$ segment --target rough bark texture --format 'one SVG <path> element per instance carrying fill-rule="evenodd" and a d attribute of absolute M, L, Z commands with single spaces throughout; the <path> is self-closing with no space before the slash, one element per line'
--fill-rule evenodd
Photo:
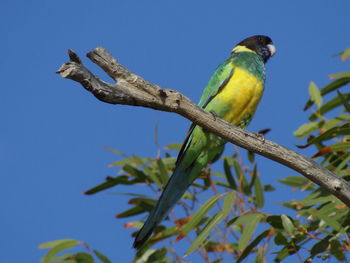
<path fill-rule="evenodd" d="M 350 185 L 343 178 L 336 175 L 321 166 L 311 159 L 304 156 L 269 140 L 263 140 L 256 134 L 248 132 L 233 126 L 227 122 L 200 108 L 185 96 L 175 90 L 167 89 L 162 89 L 158 86 L 147 81 L 127 69 L 118 62 L 108 51 L 101 47 L 98 47 L 87 54 L 88 58 L 101 67 L 110 77 L 117 82 L 114 84 L 106 83 L 94 75 L 83 65 L 81 60 L 72 50 L 68 50 L 70 61 L 61 66 L 58 72 L 62 77 L 71 79 L 78 82 L 98 99 L 106 103 L 148 107 L 153 109 L 177 113 L 232 143 L 282 164 L 300 173 L 332 194 L 341 200 L 350 208 Z"/>

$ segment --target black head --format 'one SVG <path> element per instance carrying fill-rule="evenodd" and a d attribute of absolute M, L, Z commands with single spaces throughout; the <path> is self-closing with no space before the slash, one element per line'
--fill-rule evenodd
<path fill-rule="evenodd" d="M 272 41 L 268 36 L 260 35 L 256 35 L 245 39 L 239 43 L 238 44 L 237 46 L 243 46 L 255 52 L 263 58 L 264 62 L 267 62 L 268 59 L 275 54 L 276 50 L 276 49 Z"/>

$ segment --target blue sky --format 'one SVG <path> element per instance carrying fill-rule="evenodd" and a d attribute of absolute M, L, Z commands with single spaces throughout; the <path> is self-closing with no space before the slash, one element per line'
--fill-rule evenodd
<path fill-rule="evenodd" d="M 106 166 L 117 157 L 101 147 L 106 145 L 130 154 L 135 153 L 141 156 L 155 156 L 157 151 L 153 138 L 155 122 L 159 127 L 159 140 L 161 145 L 182 141 L 190 122 L 174 114 L 158 112 L 149 109 L 110 105 L 100 102 L 74 82 L 60 78 L 55 72 L 61 64 L 67 61 L 66 49 L 71 48 L 77 52 L 91 70 L 107 81 L 108 77 L 83 56 L 97 45 L 105 47 L 123 64 L 136 73 L 164 88 L 177 89 L 195 101 L 199 99 L 202 90 L 216 66 L 227 57 L 233 46 L 245 37 L 256 34 L 266 34 L 272 38 L 277 48 L 277 54 L 268 62 L 265 94 L 249 130 L 256 131 L 268 127 L 272 129 L 267 138 L 294 149 L 299 142 L 291 135 L 309 116 L 301 111 L 308 96 L 308 83 L 312 80 L 321 87 L 328 82 L 327 74 L 348 70 L 348 62 L 342 63 L 333 55 L 350 45 L 348 17 L 350 1 L 257 1 L 236 1 L 232 0 L 214 1 L 157 0 L 151 1 L 16 1 L 4 0 L 0 2 L 1 61 L 0 65 L 2 93 L 0 97 L 0 123 L 0 173 L 2 181 L 1 199 L 0 238 L 3 262 L 37 262 L 44 253 L 36 248 L 39 243 L 60 238 L 73 238 L 86 241 L 109 256 L 115 262 L 130 262 L 134 252 L 129 230 L 123 228 L 124 220 L 115 220 L 114 215 L 126 208 L 126 197 L 104 193 L 94 196 L 83 196 L 81 192 L 99 183 L 108 175 L 112 176 L 117 172 Z M 271 161 L 259 158 L 263 183 L 272 183 L 282 190 L 267 197 L 272 207 L 277 214 L 276 201 L 288 200 L 294 193 L 277 183 L 277 179 L 296 173 Z"/>

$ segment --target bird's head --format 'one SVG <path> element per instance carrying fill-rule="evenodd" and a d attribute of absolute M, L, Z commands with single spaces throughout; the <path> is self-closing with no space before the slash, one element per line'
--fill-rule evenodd
<path fill-rule="evenodd" d="M 246 51 L 254 52 L 262 57 L 263 61 L 266 63 L 270 57 L 274 55 L 276 53 L 276 49 L 272 41 L 268 36 L 260 35 L 256 35 L 245 39 L 238 43 L 234 49 L 231 51 L 235 52 L 239 52 Z"/>

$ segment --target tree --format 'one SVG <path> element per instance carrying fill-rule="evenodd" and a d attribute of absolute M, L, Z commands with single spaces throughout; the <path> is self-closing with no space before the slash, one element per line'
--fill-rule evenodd
<path fill-rule="evenodd" d="M 135 262 L 178 262 L 186 260 L 173 249 L 174 243 L 186 238 L 189 242 L 186 254 L 197 253 L 202 257 L 204 262 L 220 262 L 228 256 L 240 262 L 248 257 L 256 262 L 265 262 L 267 255 L 273 253 L 275 262 L 279 262 L 292 255 L 296 255 L 301 262 L 311 262 L 316 256 L 325 259 L 333 257 L 340 261 L 346 260 L 346 253 L 350 248 L 349 232 L 350 218 L 349 204 L 350 154 L 350 94 L 338 91 L 350 82 L 350 72 L 346 72 L 330 75 L 334 80 L 320 90 L 312 81 L 309 87 L 310 99 L 305 106 L 305 110 L 312 110 L 308 123 L 302 125 L 294 134 L 300 139 L 305 138 L 307 142 L 298 148 L 315 147 L 317 152 L 311 158 L 319 160 L 320 166 L 312 160 L 267 140 L 261 141 L 257 136 L 233 127 L 198 108 L 182 95 L 173 91 L 161 89 L 133 74 L 118 63 L 103 49 L 97 48 L 87 56 L 101 66 L 109 75 L 118 80 L 118 84 L 112 85 L 101 81 L 84 67 L 76 54 L 70 51 L 71 62 L 62 66 L 59 71 L 62 76 L 78 81 L 99 99 L 106 102 L 139 105 L 165 110 L 178 112 L 222 137 L 248 149 L 247 163 L 243 163 L 241 154 L 237 149 L 233 155 L 221 157 L 222 168 L 219 172 L 207 167 L 178 204 L 175 213 L 171 213 L 165 222 L 156 229 L 156 233 L 135 256 Z M 128 156 L 114 149 L 108 149 L 124 158 L 110 165 L 120 167 L 121 175 L 107 178 L 105 182 L 88 190 L 85 194 L 94 194 L 121 184 L 131 186 L 140 185 L 149 187 L 154 194 L 148 196 L 135 194 L 130 194 L 131 208 L 118 214 L 117 218 L 125 218 L 142 215 L 153 207 L 175 164 L 175 158 L 172 151 L 179 149 L 180 144 L 169 144 L 164 156 L 155 158 L 150 157 Z M 264 212 L 264 192 L 276 190 L 272 185 L 262 183 L 253 151 L 280 162 L 300 172 L 307 177 L 289 176 L 279 182 L 309 194 L 304 199 L 288 201 L 282 204 L 293 211 L 293 217 L 282 214 L 271 215 Z M 50 248 L 42 262 L 94 262 L 93 255 L 103 262 L 111 262 L 97 250 L 91 250 L 84 242 L 73 240 L 60 240 L 42 244 L 41 248 Z M 73 247 L 81 243 L 88 248 L 87 252 L 56 256 L 59 252 Z M 140 216 L 141 220 L 129 222 L 124 227 L 139 229 L 144 218 Z M 350 52 L 350 48 L 340 54 L 345 61 Z M 217 127 L 226 127 L 225 131 L 220 134 Z M 267 149 L 273 146 L 275 151 Z M 282 153 L 288 156 L 277 156 Z"/>

